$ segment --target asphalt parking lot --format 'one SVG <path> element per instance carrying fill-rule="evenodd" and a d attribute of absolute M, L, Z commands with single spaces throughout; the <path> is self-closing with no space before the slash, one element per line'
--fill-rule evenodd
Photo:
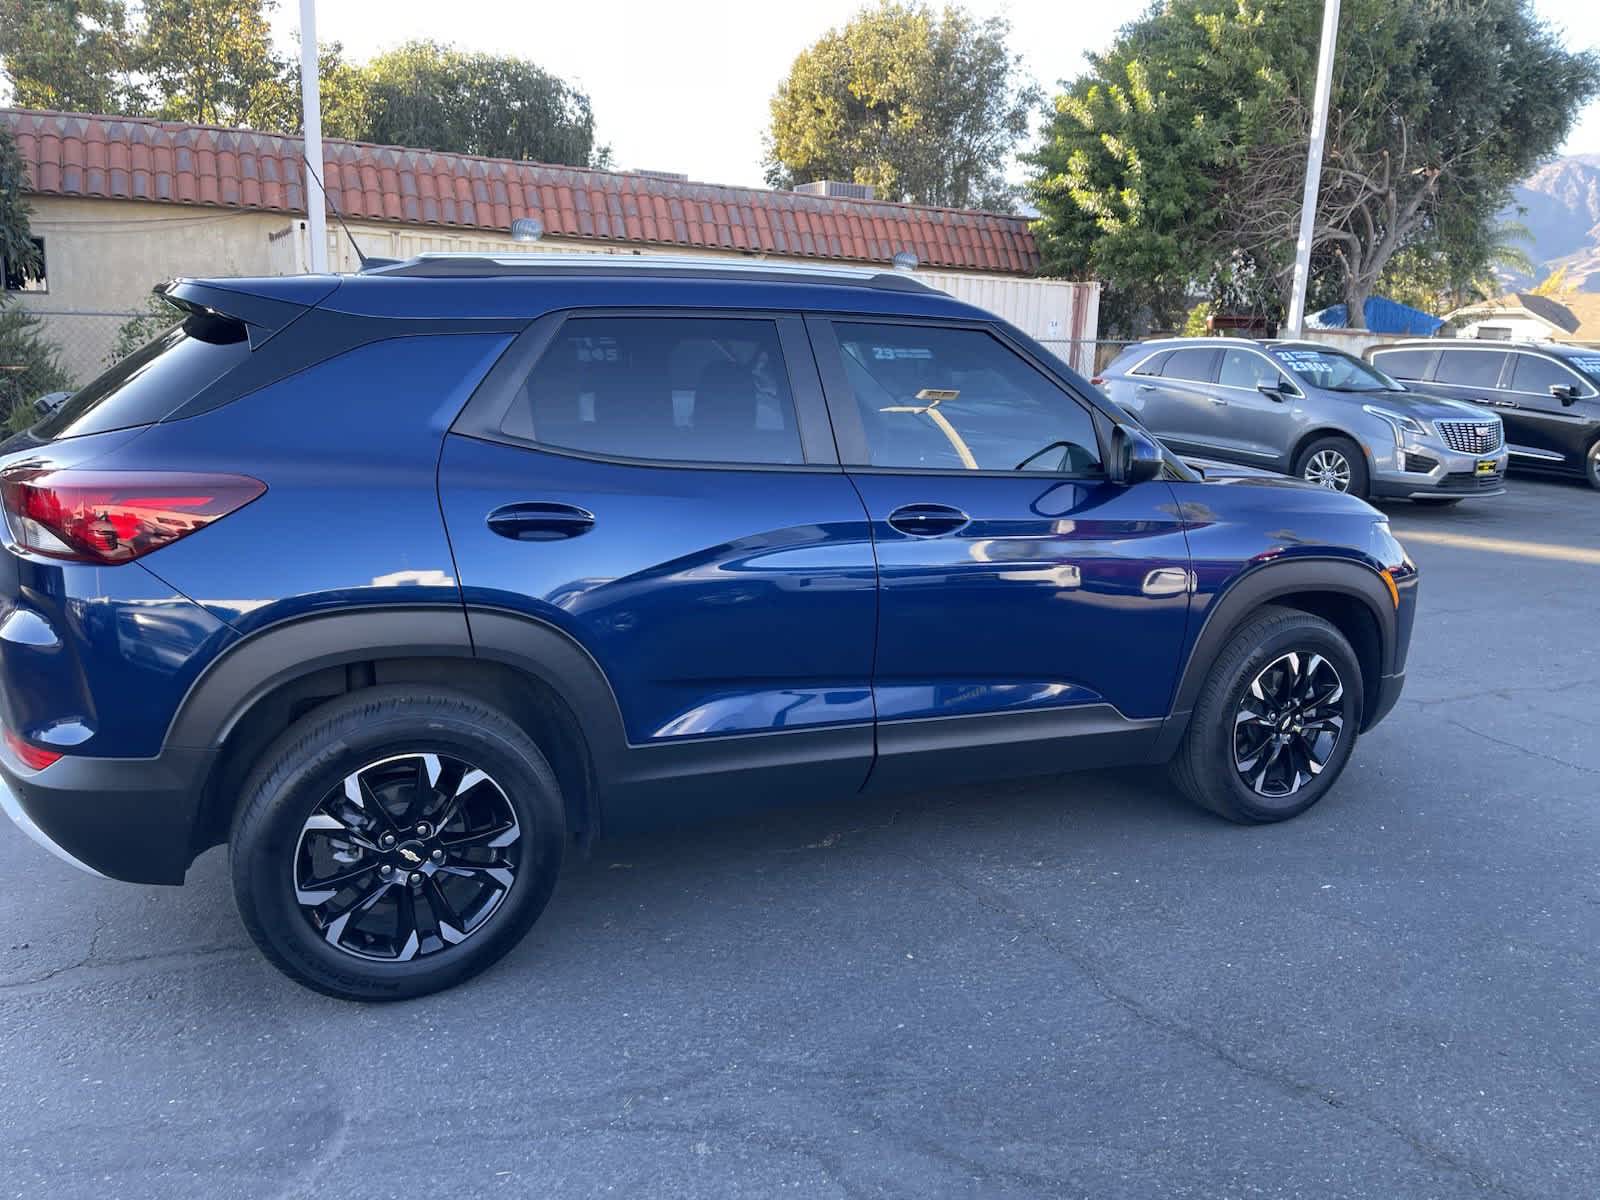
<path fill-rule="evenodd" d="M 0 821 L 0 1197 L 517 1196 L 1593 1197 L 1600 1194 L 1600 626 L 1600 495 L 1579 485 L 1513 480 L 1509 496 L 1441 512 L 1393 504 L 1392 523 L 1425 574 L 1408 690 L 1392 718 L 1363 741 L 1339 789 L 1303 819 L 1276 828 L 1238 829 L 1185 806 L 1154 772 L 1102 773 L 754 817 L 736 826 L 612 841 L 570 865 L 546 918 L 504 964 L 464 989 L 399 1007 L 356 1007 L 304 992 L 259 961 L 236 919 L 220 852 L 202 859 L 184 890 L 127 887 L 78 875 Z"/>

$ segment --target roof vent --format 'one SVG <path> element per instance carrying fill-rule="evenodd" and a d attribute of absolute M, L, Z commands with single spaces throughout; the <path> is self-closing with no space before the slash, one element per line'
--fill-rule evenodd
<path fill-rule="evenodd" d="M 868 184 L 830 180 L 822 180 L 796 185 L 792 190 L 798 193 L 823 197 L 862 200 L 872 200 L 876 198 L 875 186 Z"/>
<path fill-rule="evenodd" d="M 511 235 L 514 240 L 520 242 L 536 242 L 542 237 L 544 230 L 543 223 L 538 217 L 519 217 L 512 221 L 510 229 Z"/>

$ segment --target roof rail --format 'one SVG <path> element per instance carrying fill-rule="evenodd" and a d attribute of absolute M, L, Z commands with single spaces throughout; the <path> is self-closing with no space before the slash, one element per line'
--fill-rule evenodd
<path fill-rule="evenodd" d="M 396 264 L 376 266 L 360 273 L 367 276 L 445 278 L 537 276 L 590 276 L 614 273 L 646 278 L 721 278 L 861 286 L 900 291 L 937 291 L 906 272 L 879 268 L 796 264 L 757 259 L 729 259 L 706 256 L 639 255 L 574 253 L 516 254 L 498 255 L 466 252 L 428 252 Z"/>

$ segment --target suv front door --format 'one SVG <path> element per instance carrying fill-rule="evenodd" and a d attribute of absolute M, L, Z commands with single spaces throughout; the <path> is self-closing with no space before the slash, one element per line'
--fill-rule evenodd
<path fill-rule="evenodd" d="M 1511 452 L 1529 464 L 1582 470 L 1589 438 L 1600 415 L 1600 403 L 1593 385 L 1556 359 L 1543 355 L 1520 351 L 1512 353 L 1512 363 L 1502 401 L 1515 407 L 1496 408 L 1506 425 Z M 1572 397 L 1566 400 L 1554 394 L 1551 387 L 1572 388 Z"/>
<path fill-rule="evenodd" d="M 855 318 L 808 318 L 842 458 L 871 518 L 880 585 L 874 697 L 879 725 L 875 786 L 1121 761 L 1149 744 L 1170 704 L 1186 625 L 1192 577 L 1186 541 L 1170 487 L 1163 480 L 1126 488 L 1107 481 L 1099 441 L 1108 424 L 1037 362 L 988 326 Z"/>

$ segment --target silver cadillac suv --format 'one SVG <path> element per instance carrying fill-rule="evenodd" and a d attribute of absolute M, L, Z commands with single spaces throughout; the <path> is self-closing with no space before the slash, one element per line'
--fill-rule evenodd
<path fill-rule="evenodd" d="M 1316 343 L 1209 337 L 1151 341 L 1129 347 L 1096 378 L 1109 396 L 1177 452 L 1276 470 L 1362 497 L 1403 498 L 1434 505 L 1451 505 L 1465 498 L 1501 495 L 1508 456 L 1500 418 L 1470 405 L 1412 390 L 1358 358 Z"/>

